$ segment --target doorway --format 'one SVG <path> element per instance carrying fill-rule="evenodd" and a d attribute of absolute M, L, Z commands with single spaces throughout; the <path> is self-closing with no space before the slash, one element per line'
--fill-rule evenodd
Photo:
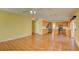
<path fill-rule="evenodd" d="M 63 30 L 64 30 L 62 25 L 59 25 L 58 30 L 58 34 L 60 34 L 58 35 L 63 34 Z"/>
<path fill-rule="evenodd" d="M 32 34 L 36 33 L 35 32 L 35 22 L 36 21 L 32 20 Z"/>

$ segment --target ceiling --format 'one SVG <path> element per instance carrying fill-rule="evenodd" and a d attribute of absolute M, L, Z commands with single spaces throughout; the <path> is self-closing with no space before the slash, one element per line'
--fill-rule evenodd
<path fill-rule="evenodd" d="M 51 21 L 55 21 L 58 20 L 56 21 L 60 20 L 64 20 L 72 18 L 73 15 L 74 17 L 74 13 L 75 13 L 77 9 L 73 8 L 3 8 L 0 10 L 3 10 L 15 13 L 28 16 L 34 16 L 38 19 L 39 18 L 45 18 Z M 36 15 L 31 15 L 30 12 L 31 10 L 35 10 L 37 12 Z"/>

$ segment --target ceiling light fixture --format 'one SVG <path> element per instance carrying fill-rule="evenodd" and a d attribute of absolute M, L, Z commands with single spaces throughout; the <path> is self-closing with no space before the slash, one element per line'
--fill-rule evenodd
<path fill-rule="evenodd" d="M 30 14 L 33 14 L 33 11 L 30 11 Z"/>
<path fill-rule="evenodd" d="M 36 14 L 36 11 L 34 11 L 34 14 Z"/>
<path fill-rule="evenodd" d="M 30 12 L 30 14 L 35 15 L 36 15 L 37 11 L 36 13 L 36 9 L 32 9 Z"/>

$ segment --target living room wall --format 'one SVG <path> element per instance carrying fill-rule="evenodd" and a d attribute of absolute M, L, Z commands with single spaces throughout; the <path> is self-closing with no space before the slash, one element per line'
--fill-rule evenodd
<path fill-rule="evenodd" d="M 0 10 L 0 41 L 3 40 L 10 39 L 12 39 L 16 38 L 14 39 L 18 38 L 31 35 L 32 31 L 32 17 L 28 16 L 26 16 L 18 14 L 5 11 Z"/>

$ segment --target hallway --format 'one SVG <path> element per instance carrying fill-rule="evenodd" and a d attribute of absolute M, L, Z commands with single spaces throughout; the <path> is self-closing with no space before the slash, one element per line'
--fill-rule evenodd
<path fill-rule="evenodd" d="M 74 44 L 75 45 L 72 45 L 72 41 L 71 38 L 67 37 L 63 35 L 60 35 L 53 37 L 52 34 L 48 34 L 40 36 L 41 35 L 34 34 L 34 35 L 27 37 L 19 39 L 11 40 L 12 41 L 1 42 L 0 45 L 0 50 L 3 51 L 71 51 L 75 50 L 73 51 L 79 50 L 79 48 L 76 48 L 78 47 Z"/>

